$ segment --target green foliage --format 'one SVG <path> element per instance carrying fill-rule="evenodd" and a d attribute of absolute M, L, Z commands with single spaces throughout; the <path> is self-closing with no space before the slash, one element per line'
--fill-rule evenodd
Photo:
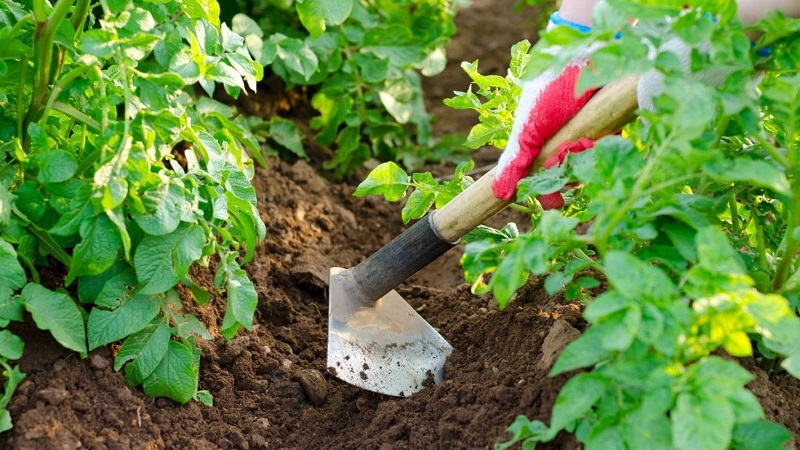
<path fill-rule="evenodd" d="M 410 168 L 428 160 L 438 160 L 459 148 L 450 138 L 436 143 L 431 134 L 430 116 L 424 106 L 420 75 L 432 76 L 444 69 L 446 61 L 444 47 L 454 33 L 455 4 L 452 0 L 357 1 L 353 0 L 238 0 L 236 11 L 246 11 L 231 17 L 233 30 L 244 37 L 247 46 L 259 62 L 285 81 L 288 86 L 314 86 L 311 104 L 318 114 L 310 123 L 319 144 L 335 147 L 335 156 L 324 165 L 339 178 L 350 173 L 372 157 L 384 160 L 401 160 Z"/>
<path fill-rule="evenodd" d="M 212 337 L 196 317 L 184 313 L 175 286 L 188 286 L 199 304 L 209 302 L 210 294 L 193 282 L 189 270 L 194 264 L 207 265 L 211 258 L 219 259 L 215 288 L 228 291 L 228 311 L 222 334 L 231 337 L 240 326 L 250 329 L 257 296 L 252 283 L 241 269 L 265 234 L 250 181 L 254 173 L 254 160 L 264 163 L 259 145 L 241 117 L 208 97 L 196 98 L 191 87 L 198 84 L 210 97 L 219 85 L 235 98 L 245 89 L 255 89 L 263 68 L 252 59 L 243 39 L 219 21 L 219 6 L 215 0 L 170 2 L 126 1 L 102 2 L 91 10 L 89 0 L 62 0 L 52 5 L 42 0 L 21 4 L 9 0 L 0 4 L 0 35 L 5 43 L 0 51 L 0 266 L 0 364 L 3 368 L 3 395 L 0 399 L 0 431 L 12 427 L 6 404 L 24 375 L 11 362 L 21 357 L 25 343 L 4 327 L 27 311 L 41 330 L 48 330 L 61 345 L 82 355 L 108 343 L 123 342 L 113 364 L 132 385 L 143 385 L 146 393 L 185 403 L 193 398 L 210 405 L 210 394 L 197 390 L 200 357 L 195 339 Z M 40 283 L 39 269 L 65 265 L 64 288 L 52 290 Z M 284 124 L 274 123 L 274 140 L 297 151 Z"/>
<path fill-rule="evenodd" d="M 795 169 L 800 161 L 800 63 L 797 59 L 800 21 L 773 12 L 751 29 L 764 32 L 753 47 L 736 17 L 736 2 L 655 2 L 610 0 L 597 6 L 594 32 L 586 36 L 561 27 L 544 33 L 530 52 L 527 68 L 514 68 L 521 78 L 559 67 L 590 47 L 592 64 L 579 81 L 579 90 L 656 68 L 665 75 L 664 91 L 655 100 L 655 111 L 641 111 L 643 118 L 627 126 L 621 135 L 600 139 L 593 150 L 570 156 L 562 166 L 540 171 L 518 184 L 517 208 L 531 212 L 531 232 L 519 233 L 514 225 L 497 231 L 484 228 L 468 236 L 462 264 L 475 293 L 492 293 L 502 308 L 531 275 L 543 277 L 548 292 L 587 300 L 583 316 L 591 327 L 563 350 L 550 375 L 583 370 L 568 381 L 554 404 L 549 425 L 520 416 L 508 429 L 512 439 L 495 447 L 501 449 L 520 444 L 528 450 L 553 439 L 562 429 L 572 433 L 589 449 L 781 449 L 792 437 L 782 426 L 767 421 L 756 397 L 744 387 L 754 377 L 733 360 L 718 356 L 721 351 L 735 357 L 753 356 L 766 368 L 800 377 L 800 273 L 797 254 L 800 247 L 800 179 Z M 473 70 L 470 75 L 484 99 L 476 101 L 471 89 L 448 101 L 450 105 L 479 112 L 478 137 L 502 147 L 510 123 L 514 92 L 503 87 L 504 78 L 479 75 Z M 579 185 L 567 194 L 563 211 L 542 211 L 535 198 L 569 185 Z M 666 43 L 678 38 L 692 48 L 690 65 L 684 68 Z M 606 280 L 606 291 L 592 299 L 589 290 Z M 641 18 L 635 27 L 628 25 L 628 17 Z M 756 52 L 769 44 L 769 57 Z"/>
<path fill-rule="evenodd" d="M 458 164 L 453 178 L 448 181 L 437 181 L 429 172 L 412 174 L 411 178 L 403 169 L 393 162 L 382 163 L 372 171 L 364 181 L 360 183 L 353 195 L 359 197 L 370 195 L 382 195 L 387 201 L 395 202 L 404 198 L 409 187 L 414 188 L 401 212 L 404 223 L 421 218 L 433 207 L 440 208 L 473 182 L 472 178 L 466 174 L 475 167 L 472 161 Z"/>
<path fill-rule="evenodd" d="M 498 75 L 481 75 L 478 71 L 478 60 L 471 63 L 464 62 L 461 66 L 472 81 L 467 91 L 455 91 L 456 97 L 444 100 L 445 104 L 454 109 L 468 109 L 475 110 L 478 114 L 479 123 L 472 128 L 465 143 L 466 147 L 477 148 L 489 144 L 499 148 L 504 148 L 508 139 L 513 121 L 513 116 L 521 90 L 518 83 L 529 59 L 528 52 L 531 44 L 527 41 L 522 41 L 512 46 L 510 66 L 506 78 Z"/>

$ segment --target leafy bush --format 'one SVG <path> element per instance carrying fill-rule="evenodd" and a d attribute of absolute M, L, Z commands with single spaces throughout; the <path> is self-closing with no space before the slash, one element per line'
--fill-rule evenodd
<path fill-rule="evenodd" d="M 211 294 L 191 281 L 190 266 L 218 259 L 214 288 L 227 291 L 227 310 L 219 333 L 230 339 L 241 326 L 250 329 L 257 299 L 255 288 L 240 266 L 249 260 L 266 230 L 256 209 L 256 196 L 250 181 L 254 173 L 253 159 L 264 163 L 258 143 L 231 109 L 208 98 L 191 95 L 196 83 L 210 96 L 219 84 L 234 98 L 245 88 L 254 90 L 263 70 L 250 56 L 243 38 L 218 21 L 218 2 L 189 0 L 179 2 L 101 1 L 94 11 L 88 0 L 59 0 L 53 7 L 43 0 L 34 0 L 24 5 L 9 0 L 0 5 L 0 134 L 0 326 L 0 356 L 5 382 L 0 405 L 0 431 L 12 427 L 6 404 L 23 375 L 11 362 L 22 355 L 24 343 L 5 327 L 12 321 L 21 321 L 26 310 L 39 328 L 50 331 L 59 344 L 82 355 L 103 345 L 122 340 L 114 362 L 116 371 L 124 366 L 127 381 L 142 386 L 147 394 L 185 402 L 195 398 L 209 404 L 210 394 L 197 390 L 199 353 L 194 341 L 212 337 L 198 319 L 184 310 L 175 288 L 179 284 L 189 288 L 198 304 L 208 303 Z M 40 269 L 58 276 L 64 266 L 63 287 L 40 283 Z"/>
<path fill-rule="evenodd" d="M 451 138 L 436 142 L 431 135 L 430 117 L 424 105 L 420 75 L 432 76 L 444 69 L 446 61 L 444 47 L 454 33 L 455 2 L 451 0 L 386 0 L 372 1 L 336 0 L 332 1 L 238 0 L 237 6 L 249 15 L 237 14 L 232 17 L 233 31 L 244 36 L 248 47 L 257 60 L 285 82 L 288 88 L 295 86 L 312 86 L 311 106 L 320 114 L 309 123 L 321 145 L 336 147 L 335 157 L 324 165 L 338 176 L 349 174 L 371 157 L 386 160 L 402 159 L 409 167 L 447 155 L 457 146 Z"/>
<path fill-rule="evenodd" d="M 754 377 L 729 357 L 754 357 L 763 367 L 800 377 L 800 274 L 797 257 L 800 246 L 800 181 L 796 168 L 800 162 L 800 21 L 773 12 L 751 29 L 763 33 L 753 46 L 736 17 L 736 2 L 642 2 L 608 1 L 599 8 L 595 30 L 589 37 L 561 28 L 545 33 L 532 51 L 526 71 L 535 74 L 548 67 L 560 67 L 578 51 L 596 42 L 591 68 L 581 77 L 579 89 L 655 68 L 665 74 L 664 93 L 655 99 L 655 108 L 617 135 L 599 140 L 594 150 L 569 156 L 565 164 L 533 175 L 520 183 L 517 200 L 531 212 L 531 231 L 519 234 L 513 226 L 467 244 L 461 264 L 476 293 L 492 292 L 502 308 L 531 275 L 541 276 L 550 295 L 565 290 L 567 298 L 587 297 L 586 290 L 607 279 L 608 290 L 588 301 L 583 316 L 591 325 L 580 338 L 565 347 L 550 375 L 583 370 L 568 381 L 557 398 L 549 425 L 521 416 L 509 429 L 514 438 L 496 447 L 503 449 L 521 442 L 528 450 L 566 430 L 574 434 L 589 449 L 780 449 L 792 436 L 781 426 L 767 421 L 756 397 L 744 387 Z M 513 94 L 500 78 L 469 73 L 482 102 L 469 89 L 448 103 L 477 110 L 481 121 L 472 134 L 501 146 L 510 126 Z M 564 210 L 541 212 L 535 196 L 558 191 L 572 182 L 582 186 L 568 193 Z M 692 47 L 690 67 L 683 67 L 671 49 L 676 38 Z M 626 18 L 639 16 L 640 22 L 632 28 Z"/>

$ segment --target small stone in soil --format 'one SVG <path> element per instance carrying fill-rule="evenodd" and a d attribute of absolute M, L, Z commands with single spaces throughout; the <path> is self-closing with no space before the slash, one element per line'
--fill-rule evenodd
<path fill-rule="evenodd" d="M 52 388 L 46 388 L 38 391 L 38 396 L 53 406 L 57 406 L 63 402 L 68 396 L 68 392 L 64 389 Z"/>
<path fill-rule="evenodd" d="M 89 357 L 91 366 L 97 369 L 102 370 L 108 368 L 110 364 L 108 360 L 104 357 L 98 354 L 94 354 Z"/>
<path fill-rule="evenodd" d="M 311 404 L 315 406 L 321 406 L 325 401 L 328 394 L 328 387 L 323 375 L 319 371 L 312 369 L 306 369 L 297 373 L 293 378 L 300 383 L 302 387 L 306 397 Z"/>

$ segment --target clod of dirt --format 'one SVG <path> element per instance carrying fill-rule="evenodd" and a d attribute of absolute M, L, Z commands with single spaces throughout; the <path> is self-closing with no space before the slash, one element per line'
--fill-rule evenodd
<path fill-rule="evenodd" d="M 37 392 L 38 396 L 53 406 L 57 406 L 63 402 L 70 394 L 64 389 L 54 388 L 46 388 Z"/>
<path fill-rule="evenodd" d="M 319 406 L 323 404 L 327 398 L 328 392 L 328 387 L 323 375 L 319 371 L 312 369 L 307 369 L 299 372 L 292 378 L 301 384 L 306 397 L 311 404 L 315 406 Z"/>
<path fill-rule="evenodd" d="M 542 356 L 537 365 L 537 369 L 545 371 L 549 371 L 565 346 L 580 336 L 580 331 L 576 330 L 566 319 L 560 319 L 555 321 L 552 327 L 542 343 Z"/>
<path fill-rule="evenodd" d="M 92 354 L 89 358 L 90 365 L 96 369 L 102 370 L 107 368 L 111 365 L 107 358 L 99 354 Z"/>
<path fill-rule="evenodd" d="M 307 191 L 311 193 L 318 194 L 325 192 L 327 186 L 323 179 L 317 175 L 316 170 L 303 160 L 298 160 L 291 168 L 291 174 L 294 180 L 297 180 L 300 185 Z"/>
<path fill-rule="evenodd" d="M 307 253 L 302 255 L 295 260 L 290 270 L 293 277 L 298 284 L 303 284 L 312 286 L 321 289 L 328 287 L 329 269 L 332 265 L 328 259 L 318 254 Z"/>
<path fill-rule="evenodd" d="M 227 364 L 235 360 L 242 354 L 249 344 L 250 340 L 249 336 L 238 336 L 225 344 L 224 350 L 219 353 L 219 361 L 223 364 Z"/>

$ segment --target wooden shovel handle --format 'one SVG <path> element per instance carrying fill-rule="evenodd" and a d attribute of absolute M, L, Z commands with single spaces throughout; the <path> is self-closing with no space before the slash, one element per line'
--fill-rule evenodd
<path fill-rule="evenodd" d="M 546 143 L 532 167 L 531 173 L 538 171 L 544 161 L 550 156 L 554 154 L 562 143 L 579 139 L 583 137 L 595 139 L 614 133 L 635 118 L 635 111 L 638 106 L 636 92 L 639 77 L 628 77 L 608 85 L 598 91 L 573 119 L 560 129 L 558 133 Z M 467 233 L 509 205 L 513 200 L 504 201 L 496 198 L 490 188 L 495 175 L 496 168 L 494 168 L 432 215 L 432 227 L 439 236 L 447 242 L 456 242 Z"/>

